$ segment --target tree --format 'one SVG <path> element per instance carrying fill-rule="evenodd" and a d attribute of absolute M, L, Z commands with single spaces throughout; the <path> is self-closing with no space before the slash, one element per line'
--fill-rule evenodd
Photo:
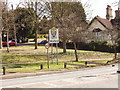
<path fill-rule="evenodd" d="M 1 0 L 0 3 L 0 49 L 2 49 L 2 10 L 4 6 L 3 5 Z"/>
<path fill-rule="evenodd" d="M 116 48 L 119 46 L 120 41 L 120 37 L 119 34 L 120 36 L 120 31 L 115 29 L 114 27 L 113 29 L 108 31 L 104 31 L 105 34 L 109 36 L 109 40 L 107 41 L 111 41 L 107 43 L 112 43 L 112 44 L 114 51 L 114 59 L 117 59 L 118 55 L 117 57 L 117 52 L 119 52 L 119 49 Z"/>
<path fill-rule="evenodd" d="M 6 2 L 3 3 L 4 6 L 2 10 L 2 32 L 5 32 L 6 36 L 7 48 L 7 52 L 11 51 L 9 49 L 9 42 L 8 44 L 9 40 L 9 33 L 10 25 L 9 27 L 10 22 L 9 18 L 10 20 L 9 15 L 8 6 L 7 8 L 8 3 Z"/>
<path fill-rule="evenodd" d="M 15 42 L 16 43 L 15 46 L 17 46 L 17 38 L 16 31 L 17 33 L 16 28 L 15 20 L 16 14 L 13 10 L 13 4 L 10 6 L 12 7 L 12 11 L 13 11 L 12 15 L 13 19 L 12 17 L 13 21 L 13 29 Z"/>
<path fill-rule="evenodd" d="M 15 22 L 13 14 L 15 12 L 13 10 L 9 10 L 6 14 L 7 14 L 7 18 L 9 27 L 9 38 L 14 38 L 14 37 L 16 33 L 14 31 L 15 25 L 14 21 Z M 4 18 L 3 22 L 5 23 L 5 17 L 3 15 L 3 20 Z M 5 11 L 4 14 L 5 16 Z M 5 25 L 5 24 L 4 23 L 4 25 Z M 5 28 L 5 27 L 4 26 L 4 28 Z M 14 33 L 13 34 L 13 32 L 14 32 Z"/>
<path fill-rule="evenodd" d="M 56 24 L 55 26 L 59 28 L 60 30 L 60 37 L 63 41 L 63 53 L 66 53 L 66 41 L 69 40 L 73 41 L 74 46 L 75 50 L 76 61 L 78 61 L 77 51 L 76 42 L 77 42 L 83 38 L 80 35 L 80 34 L 82 31 L 83 30 L 84 30 L 86 17 L 84 9 L 81 3 L 79 2 L 52 2 L 51 4 L 52 8 L 51 12 L 53 20 L 54 20 L 54 24 Z M 80 37 L 81 37 L 80 39 L 79 37 Z"/>
<path fill-rule="evenodd" d="M 33 26 L 35 27 L 34 31 L 35 35 L 35 49 L 37 49 L 37 38 L 38 30 L 39 30 L 41 29 L 38 29 L 42 27 L 39 27 L 40 22 L 44 15 L 50 12 L 47 11 L 49 11 L 48 6 L 48 2 L 47 2 L 43 0 L 39 1 L 41 0 L 26 0 L 28 1 L 24 3 L 24 6 L 29 9 L 29 14 L 34 16 L 30 18 L 33 18 Z"/>
<path fill-rule="evenodd" d="M 34 29 L 33 22 L 33 18 L 30 17 L 32 17 L 29 13 L 29 12 L 28 8 L 17 8 L 17 9 L 13 11 L 16 13 L 17 13 L 17 15 L 15 19 L 16 27 L 17 34 L 18 38 L 22 39 L 23 42 L 25 42 L 27 38 L 33 34 L 33 27 Z"/>
<path fill-rule="evenodd" d="M 83 11 L 83 14 L 79 15 L 81 14 L 77 14 L 75 13 L 70 15 L 68 19 L 67 24 L 70 26 L 67 28 L 72 30 L 69 32 L 69 39 L 73 42 L 75 53 L 76 61 L 78 61 L 78 59 L 77 48 L 76 43 L 83 41 L 85 37 L 84 34 L 84 32 L 86 28 L 85 15 Z"/>
<path fill-rule="evenodd" d="M 73 30 L 73 29 L 67 27 L 70 27 L 70 25 L 74 26 L 69 22 L 73 21 L 75 21 L 75 18 L 80 17 L 80 18 L 78 19 L 80 23 L 81 21 L 81 20 L 85 19 L 86 16 L 85 15 L 84 10 L 81 3 L 79 2 L 51 2 L 51 10 L 50 8 L 52 17 L 53 18 L 54 26 L 59 28 L 60 30 L 60 38 L 63 42 L 63 53 L 66 53 L 66 43 L 68 39 L 69 41 L 69 34 L 67 34 Z M 72 15 L 73 15 L 73 14 L 77 16 L 73 18 L 71 18 L 71 21 L 69 21 L 69 18 L 68 17 Z M 75 23 L 74 25 L 76 26 Z"/>

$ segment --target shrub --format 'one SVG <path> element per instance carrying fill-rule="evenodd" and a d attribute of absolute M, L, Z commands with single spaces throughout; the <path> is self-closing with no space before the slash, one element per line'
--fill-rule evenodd
<path fill-rule="evenodd" d="M 112 43 L 111 45 L 109 44 L 105 41 L 91 41 L 90 43 L 78 42 L 77 43 L 77 49 L 86 50 L 99 51 L 105 52 L 109 52 L 113 53 L 114 51 L 114 47 Z M 72 42 L 70 42 L 65 45 L 67 45 L 67 49 L 74 49 L 74 46 Z M 120 46 L 117 46 L 116 48 L 117 52 L 120 52 Z M 59 43 L 59 47 L 64 48 L 62 47 L 63 43 L 62 43 L 63 42 Z"/>

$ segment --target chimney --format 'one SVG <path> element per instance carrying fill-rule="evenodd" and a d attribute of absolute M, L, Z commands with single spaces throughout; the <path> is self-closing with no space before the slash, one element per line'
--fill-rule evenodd
<path fill-rule="evenodd" d="M 119 0 L 118 5 L 118 10 L 115 11 L 115 19 L 120 19 L 120 0 Z"/>
<path fill-rule="evenodd" d="M 106 19 L 110 20 L 109 21 L 113 18 L 112 13 L 112 9 L 110 5 L 107 5 L 106 12 Z"/>
<path fill-rule="evenodd" d="M 115 13 L 115 19 L 119 19 L 120 17 L 120 10 L 116 10 Z"/>

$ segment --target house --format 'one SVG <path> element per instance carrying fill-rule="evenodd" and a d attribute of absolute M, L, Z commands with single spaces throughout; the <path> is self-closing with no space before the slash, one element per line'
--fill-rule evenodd
<path fill-rule="evenodd" d="M 90 32 L 94 35 L 91 36 L 96 40 L 107 40 L 108 41 L 109 40 L 109 36 L 104 33 L 106 31 L 114 29 L 113 28 L 112 24 L 109 20 L 102 18 L 101 18 L 97 16 L 89 23 L 89 24 L 87 28 L 89 32 Z"/>
<path fill-rule="evenodd" d="M 120 30 L 120 26 L 117 25 L 120 25 L 120 12 L 119 14 L 120 10 L 119 9 L 115 11 L 116 13 L 116 15 L 114 19 L 111 18 L 113 18 L 112 14 L 112 10 L 111 6 L 107 5 L 106 12 L 106 19 L 102 18 L 98 16 L 97 16 L 93 19 L 92 20 L 88 25 L 87 30 L 89 32 L 89 36 L 91 36 L 90 40 L 91 39 L 96 40 L 100 40 L 109 41 L 107 42 L 111 41 L 111 37 L 110 34 L 104 32 L 108 32 L 116 29 L 115 28 L 115 27 Z"/>

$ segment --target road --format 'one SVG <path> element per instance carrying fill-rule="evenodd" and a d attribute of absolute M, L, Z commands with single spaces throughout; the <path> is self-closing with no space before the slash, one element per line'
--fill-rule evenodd
<path fill-rule="evenodd" d="M 118 88 L 118 74 L 116 72 L 118 69 L 118 65 L 115 65 L 113 68 L 110 64 L 110 66 L 104 66 L 91 68 L 81 69 L 77 71 L 75 71 L 60 73 L 51 74 L 36 76 L 28 77 L 12 79 L 1 80 L 2 84 L 2 88 Z"/>

